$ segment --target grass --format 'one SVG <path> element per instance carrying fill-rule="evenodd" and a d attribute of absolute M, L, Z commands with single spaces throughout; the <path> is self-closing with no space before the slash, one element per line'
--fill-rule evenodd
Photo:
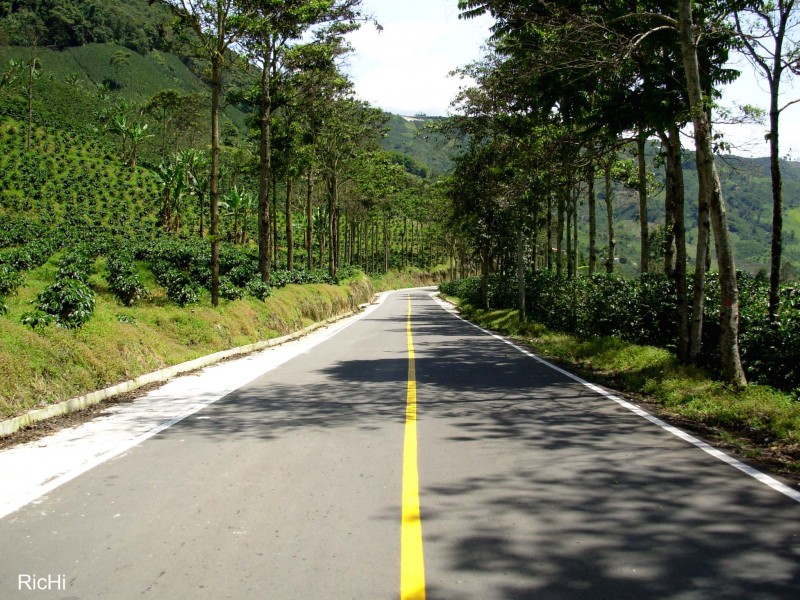
<path fill-rule="evenodd" d="M 363 274 L 339 285 L 293 285 L 277 290 L 263 302 L 251 297 L 234 301 L 223 301 L 214 309 L 206 293 L 199 303 L 182 308 L 165 300 L 163 290 L 153 287 L 152 297 L 131 307 L 122 306 L 107 289 L 102 261 L 98 261 L 90 280 L 96 295 L 96 309 L 91 319 L 80 329 L 68 330 L 54 326 L 34 331 L 21 323 L 21 316 L 31 309 L 31 301 L 54 279 L 56 256 L 46 264 L 25 274 L 25 281 L 16 294 L 7 299 L 9 313 L 0 320 L 0 418 L 5 418 L 114 384 L 154 370 L 222 350 L 280 336 L 318 321 L 346 312 L 371 299 L 373 292 L 372 284 Z"/>
<path fill-rule="evenodd" d="M 155 282 L 149 270 L 142 268 L 146 285 L 151 289 L 151 298 L 126 308 L 109 292 L 105 278 L 105 258 L 96 262 L 90 281 L 96 296 L 96 308 L 92 318 L 80 329 L 68 330 L 54 326 L 35 331 L 21 324 L 22 315 L 30 310 L 38 294 L 55 279 L 59 255 L 54 255 L 45 265 L 26 272 L 24 282 L 15 295 L 7 298 L 9 313 L 0 319 L 0 420 L 71 398 L 159 369 L 219 351 L 287 334 L 319 321 L 353 310 L 372 299 L 375 291 L 416 286 L 432 283 L 431 277 L 416 271 L 394 272 L 373 281 L 361 273 L 337 285 L 290 285 L 276 290 L 263 302 L 251 297 L 234 301 L 222 300 L 217 308 L 211 307 L 209 294 L 205 291 L 199 303 L 182 308 L 167 300 L 165 292 Z"/>
<path fill-rule="evenodd" d="M 632 344 L 616 338 L 599 338 L 585 339 L 551 331 L 539 324 L 520 321 L 517 311 L 512 309 L 483 311 L 464 304 L 460 309 L 465 317 L 484 327 L 508 336 L 530 347 L 539 355 L 558 363 L 587 378 L 631 395 L 647 404 L 662 417 L 694 430 L 715 442 L 734 449 L 746 457 L 757 460 L 794 476 L 800 475 L 800 403 L 790 394 L 780 392 L 766 386 L 750 385 L 743 391 L 734 391 L 695 367 L 681 364 L 673 354 L 663 349 Z"/>

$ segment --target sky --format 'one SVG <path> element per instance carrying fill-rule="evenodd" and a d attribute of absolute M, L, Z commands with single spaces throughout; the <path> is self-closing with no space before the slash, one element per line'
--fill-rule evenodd
<path fill-rule="evenodd" d="M 470 83 L 448 75 L 452 71 L 480 58 L 492 21 L 488 16 L 470 20 L 458 19 L 457 0 L 362 0 L 366 12 L 373 15 L 383 28 L 380 32 L 370 23 L 348 36 L 355 52 L 348 57 L 346 69 L 353 80 L 359 97 L 389 112 L 410 116 L 421 114 L 442 116 L 452 112 L 451 104 L 461 86 Z M 765 84 L 753 75 L 753 68 L 741 58 L 733 67 L 742 70 L 742 77 L 723 89 L 722 105 L 751 104 L 767 109 L 768 97 Z M 764 137 L 767 125 L 746 125 L 724 126 L 717 127 L 734 146 L 733 153 L 744 156 L 767 156 L 769 149 Z M 800 161 L 800 104 L 787 109 L 781 116 L 781 154 Z M 783 103 L 800 96 L 800 80 L 793 84 L 784 84 Z M 688 136 L 684 143 L 691 146 Z"/>
<path fill-rule="evenodd" d="M 450 71 L 481 58 L 481 48 L 488 36 L 492 20 L 488 17 L 470 20 L 460 20 L 456 0 L 363 0 L 364 9 L 373 16 L 384 29 L 378 32 L 372 24 L 366 24 L 348 37 L 356 52 L 348 58 L 348 71 L 355 83 L 356 92 L 361 98 L 390 112 L 409 116 L 421 113 L 438 116 L 447 115 L 451 103 L 463 82 L 457 77 L 448 77 Z"/>

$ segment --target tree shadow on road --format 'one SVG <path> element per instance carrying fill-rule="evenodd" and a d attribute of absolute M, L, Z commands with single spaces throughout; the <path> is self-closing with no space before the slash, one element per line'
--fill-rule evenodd
<path fill-rule="evenodd" d="M 800 510 L 797 505 L 580 385 L 429 304 L 416 307 L 412 320 L 419 413 L 421 502 L 430 598 L 795 598 L 800 581 Z M 345 428 L 373 429 L 404 424 L 408 360 L 403 342 L 404 318 L 382 318 L 399 346 L 378 355 L 330 363 L 301 378 L 290 369 L 240 389 L 215 405 L 213 420 L 189 419 L 181 426 L 215 438 L 238 436 L 269 440 L 291 430 L 335 432 Z M 388 506 L 381 518 L 398 521 L 398 515 Z"/>

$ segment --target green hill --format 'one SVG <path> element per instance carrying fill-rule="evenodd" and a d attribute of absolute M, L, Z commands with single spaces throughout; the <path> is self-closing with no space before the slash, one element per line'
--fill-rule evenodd
<path fill-rule="evenodd" d="M 730 156 L 717 157 L 724 195 L 728 208 L 728 218 L 734 246 L 737 268 L 754 273 L 761 269 L 769 269 L 772 222 L 771 183 L 768 158 L 749 158 Z M 615 231 L 617 239 L 617 254 L 624 262 L 620 267 L 623 272 L 638 273 L 639 247 L 639 209 L 637 192 L 615 187 Z M 796 274 L 800 267 L 800 162 L 782 161 L 784 179 L 783 188 L 785 214 L 783 259 L 787 274 Z M 689 255 L 693 261 L 695 252 L 698 183 L 692 154 L 688 152 L 684 166 L 687 239 Z M 648 200 L 648 220 L 653 228 L 664 221 L 664 194 L 662 190 Z M 595 187 L 599 191 L 598 212 L 598 242 L 602 250 L 607 233 L 603 186 L 599 180 Z M 579 227 L 582 239 L 581 246 L 585 249 L 588 242 L 588 220 L 583 212 Z M 664 177 L 663 168 L 655 170 L 656 179 L 663 185 Z"/>
<path fill-rule="evenodd" d="M 435 178 L 452 170 L 453 164 L 452 159 L 457 151 L 456 143 L 426 129 L 427 125 L 442 118 L 419 116 L 411 117 L 388 114 L 388 132 L 383 142 L 384 150 L 396 152 L 412 157 L 416 162 L 427 167 L 428 177 Z"/>

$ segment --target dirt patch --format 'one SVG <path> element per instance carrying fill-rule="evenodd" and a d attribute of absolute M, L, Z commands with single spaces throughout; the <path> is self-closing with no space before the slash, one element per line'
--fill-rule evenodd
<path fill-rule="evenodd" d="M 152 391 L 164 385 L 165 382 L 154 382 L 131 391 L 120 394 L 79 411 L 36 422 L 7 436 L 0 437 L 0 450 L 5 449 L 21 444 L 41 439 L 66 428 L 75 427 L 101 416 L 105 416 L 111 406 L 130 403 Z"/>

